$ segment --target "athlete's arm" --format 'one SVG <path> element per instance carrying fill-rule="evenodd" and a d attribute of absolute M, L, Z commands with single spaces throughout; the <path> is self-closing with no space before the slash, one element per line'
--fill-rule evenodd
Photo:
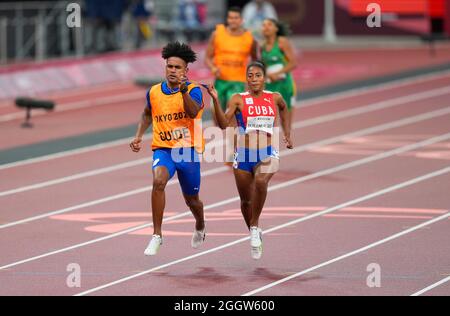
<path fill-rule="evenodd" d="M 190 94 L 194 93 L 194 89 L 201 89 L 199 88 L 195 88 L 189 92 L 187 85 L 187 77 L 184 77 L 181 79 L 180 90 L 182 94 L 183 102 L 184 109 L 189 118 L 194 119 L 195 119 L 202 108 L 201 91 L 200 93 L 200 97 L 196 98 L 195 98 Z"/>
<path fill-rule="evenodd" d="M 254 39 L 253 40 L 251 51 L 251 55 L 252 61 L 255 61 L 260 60 L 260 51 L 258 42 Z"/>
<path fill-rule="evenodd" d="M 133 152 L 138 152 L 141 150 L 142 146 L 142 140 L 143 136 L 148 128 L 151 126 L 152 122 L 151 109 L 147 106 L 146 106 L 143 113 L 142 114 L 141 120 L 138 126 L 138 128 L 134 139 L 130 144 L 130 146 Z"/>
<path fill-rule="evenodd" d="M 286 58 L 287 62 L 286 66 L 277 74 L 286 74 L 292 71 L 297 68 L 297 62 L 294 50 L 289 40 L 285 37 L 280 37 L 279 40 L 279 45 L 281 50 L 284 54 Z"/>
<path fill-rule="evenodd" d="M 184 107 L 186 114 L 190 117 L 188 118 L 194 119 L 196 118 L 201 109 L 201 105 L 194 101 L 191 95 L 186 91 L 187 92 L 182 93 L 182 95 L 184 103 Z"/>
<path fill-rule="evenodd" d="M 288 107 L 285 101 L 282 96 L 278 93 L 274 93 L 274 100 L 278 107 L 280 112 L 281 122 L 284 134 L 284 142 L 286 143 L 286 147 L 290 149 L 293 149 L 293 145 L 290 134 L 291 134 L 290 128 L 289 125 L 289 116 Z"/>
<path fill-rule="evenodd" d="M 214 44 L 216 33 L 217 32 L 213 32 L 209 40 L 208 45 L 206 50 L 205 63 L 209 70 L 210 69 L 212 74 L 217 78 L 220 76 L 220 70 L 214 63 L 214 53 L 215 55 L 214 48 Z"/>
<path fill-rule="evenodd" d="M 214 106 L 215 112 L 216 120 L 218 124 L 221 129 L 225 129 L 230 126 L 233 118 L 238 108 L 241 99 L 239 95 L 235 95 L 229 100 L 228 104 L 228 108 L 225 114 L 223 111 L 220 102 L 218 98 L 218 93 L 214 86 L 209 85 L 207 89 L 208 92 L 212 98 Z"/>

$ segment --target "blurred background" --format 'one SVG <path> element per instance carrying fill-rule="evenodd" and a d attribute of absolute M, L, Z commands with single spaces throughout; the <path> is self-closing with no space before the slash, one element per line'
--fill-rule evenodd
<path fill-rule="evenodd" d="M 1 47 L 0 58 L 2 65 L 33 60 L 40 61 L 51 58 L 75 56 L 79 57 L 88 56 L 114 51 L 130 51 L 161 46 L 168 41 L 174 39 L 191 42 L 205 42 L 217 23 L 224 22 L 227 7 L 233 6 L 245 7 L 250 1 L 244 0 L 139 0 L 29 1 L 2 1 L 0 3 L 0 25 Z M 271 0 L 280 20 L 289 23 L 295 36 L 314 37 L 336 42 L 336 36 L 371 36 L 420 37 L 425 40 L 432 35 L 436 38 L 450 35 L 450 13 L 445 4 L 448 0 L 336 0 L 332 1 L 316 0 Z M 367 15 L 367 4 L 374 2 L 380 4 L 383 11 L 383 28 L 368 28 L 365 22 Z M 67 9 L 70 3 L 77 3 L 81 9 L 81 28 L 69 28 L 66 23 L 69 13 Z M 331 1 L 333 13 L 327 16 L 326 3 Z M 246 20 L 247 26 L 251 26 L 251 22 Z"/>
<path fill-rule="evenodd" d="M 450 0 L 253 0 L 94 0 L 72 1 L 1 1 L 0 3 L 0 127 L 7 132 L 0 138 L 0 150 L 12 147 L 108 129 L 131 126 L 129 130 L 118 134 L 125 136 L 134 129 L 145 100 L 145 89 L 164 76 L 164 64 L 160 56 L 160 48 L 172 39 L 187 42 L 199 53 L 199 61 L 190 67 L 190 78 L 209 83 L 214 80 L 204 61 L 206 44 L 217 23 L 224 23 L 227 9 L 232 6 L 244 8 L 244 24 L 258 37 L 264 15 L 254 7 L 262 5 L 273 11 L 280 20 L 289 24 L 292 32 L 289 38 L 295 49 L 298 67 L 293 71 L 299 102 L 315 96 L 348 89 L 360 85 L 366 85 L 449 67 L 450 53 L 448 41 L 450 33 Z M 23 110 L 16 108 L 15 101 L 19 96 L 50 100 L 57 105 L 53 113 L 35 111 L 36 120 L 45 134 L 31 134 L 20 129 L 20 121 L 24 116 Z M 370 27 L 367 22 L 370 12 L 368 5 L 374 2 L 381 7 L 381 27 Z M 17 139 L 11 143 L 8 132 L 14 132 Z M 65 124 L 77 124 L 77 129 L 65 128 Z M 79 113 L 82 121 L 74 121 L 74 115 Z M 86 116 L 93 117 L 89 126 Z M 66 117 L 61 112 L 72 114 Z"/>

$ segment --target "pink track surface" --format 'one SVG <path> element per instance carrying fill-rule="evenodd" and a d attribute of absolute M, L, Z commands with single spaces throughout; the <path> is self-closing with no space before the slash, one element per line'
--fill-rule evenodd
<path fill-rule="evenodd" d="M 151 157 L 148 146 L 140 155 L 131 154 L 126 143 L 57 158 L 0 169 L 0 194 L 0 295 L 72 295 L 92 290 L 91 295 L 242 295 L 257 290 L 256 295 L 410 295 L 447 277 L 450 273 L 450 255 L 448 251 L 450 222 L 448 218 L 450 171 L 318 217 L 307 217 L 329 208 L 450 166 L 450 136 L 439 142 L 298 183 L 289 182 L 328 169 L 438 136 L 450 133 L 450 110 L 426 120 L 424 114 L 447 109 L 450 96 L 450 75 L 443 74 L 422 81 L 412 80 L 401 85 L 368 90 L 295 109 L 295 123 L 303 122 L 344 111 L 361 109 L 361 113 L 295 128 L 294 135 L 296 147 L 410 118 L 411 122 L 358 136 L 345 137 L 323 146 L 316 145 L 282 157 L 281 170 L 269 185 L 281 187 L 270 193 L 260 223 L 264 230 L 279 228 L 264 236 L 264 255 L 260 261 L 251 260 L 248 240 L 219 249 L 216 248 L 248 236 L 239 211 L 239 203 L 232 173 L 220 163 L 202 163 L 203 172 L 217 172 L 203 177 L 201 196 L 205 204 L 208 236 L 205 244 L 198 250 L 190 249 L 190 238 L 194 223 L 191 214 L 164 223 L 164 243 L 157 257 L 144 257 L 143 251 L 152 232 L 150 227 L 111 237 L 114 233 L 150 222 L 150 211 L 151 160 L 133 166 L 75 179 L 68 178 L 82 173 Z M 169 217 L 186 212 L 178 184 L 167 186 L 168 202 L 165 215 Z M 52 115 L 57 115 L 65 122 L 84 116 L 90 123 L 90 115 L 101 112 L 100 106 L 38 117 L 39 125 L 44 126 Z M 442 220 L 329 264 L 324 263 L 443 215 Z M 82 272 L 81 288 L 67 287 L 67 266 L 72 263 L 80 264 Z M 373 262 L 381 267 L 381 287 L 370 288 L 366 283 L 369 273 L 365 270 Z M 448 282 L 429 290 L 423 295 L 450 295 L 450 287 Z M 318 267 L 300 276 L 276 285 L 272 283 L 313 267 Z M 413 94 L 418 97 L 390 106 L 385 104 Z M 131 106 L 129 120 L 140 110 L 141 104 Z M 302 218 L 306 220 L 283 228 L 277 226 Z M 368 112 L 367 106 L 374 104 L 383 108 Z M 126 113 L 110 104 L 113 114 Z M 123 121 L 109 124 L 120 126 L 129 118 L 122 117 Z M 71 135 L 59 126 L 54 131 Z M 156 270 L 142 275 L 136 274 L 152 269 Z M 19 136 L 17 142 L 25 141 L 25 137 Z M 58 183 L 47 183 L 60 178 Z M 53 135 L 47 133 L 43 140 Z"/>
<path fill-rule="evenodd" d="M 40 96 L 40 98 L 54 100 L 57 104 L 55 112 L 46 113 L 38 110 L 33 112 L 33 121 L 40 132 L 20 128 L 20 124 L 25 115 L 22 110 L 16 108 L 11 100 L 0 101 L 0 123 L 3 131 L 0 135 L 0 150 L 20 146 L 108 129 L 136 123 L 137 118 L 145 104 L 145 90 L 137 87 L 130 83 L 116 83 L 69 91 Z M 444 45 L 438 49 L 435 57 L 431 57 L 427 47 L 404 49 L 339 49 L 332 51 L 326 51 L 306 50 L 298 53 L 299 68 L 293 73 L 300 93 L 332 85 L 371 78 L 406 71 L 419 67 L 426 67 L 450 62 L 450 45 Z M 191 72 L 191 78 L 206 82 L 211 81 L 208 77 L 209 72 L 203 66 L 202 62 L 198 62 Z M 162 72 L 151 76 L 163 76 Z"/>

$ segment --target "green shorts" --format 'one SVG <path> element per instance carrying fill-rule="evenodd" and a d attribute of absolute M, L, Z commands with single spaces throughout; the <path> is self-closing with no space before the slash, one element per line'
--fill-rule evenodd
<path fill-rule="evenodd" d="M 218 93 L 219 100 L 222 108 L 224 111 L 228 108 L 227 107 L 228 102 L 234 94 L 241 93 L 245 92 L 245 83 L 241 82 L 229 81 L 220 80 L 218 79 L 215 83 L 215 87 Z"/>
<path fill-rule="evenodd" d="M 294 81 L 291 79 L 286 79 L 280 81 L 269 83 L 266 84 L 266 90 L 273 92 L 277 92 L 281 94 L 281 95 L 285 101 L 288 107 L 289 111 L 291 111 L 293 104 L 295 101 L 296 89 Z"/>

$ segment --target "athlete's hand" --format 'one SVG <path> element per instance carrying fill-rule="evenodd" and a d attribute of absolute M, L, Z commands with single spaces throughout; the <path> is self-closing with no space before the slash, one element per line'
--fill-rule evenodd
<path fill-rule="evenodd" d="M 281 76 L 281 75 L 275 73 L 273 74 L 268 74 L 268 79 L 269 77 L 270 82 L 276 82 L 282 79 Z"/>
<path fill-rule="evenodd" d="M 220 69 L 216 67 L 215 67 L 211 69 L 212 74 L 214 75 L 216 79 L 219 79 L 221 74 Z"/>
<path fill-rule="evenodd" d="M 180 88 L 179 86 L 180 91 L 183 91 L 187 89 L 187 85 L 188 79 L 186 75 L 182 75 L 180 79 L 179 80 L 180 84 Z"/>
<path fill-rule="evenodd" d="M 287 148 L 289 149 L 293 149 L 294 148 L 293 143 L 291 139 L 290 135 L 285 135 L 283 139 L 284 143 L 285 143 Z"/>
<path fill-rule="evenodd" d="M 130 144 L 130 148 L 131 148 L 133 152 L 137 153 L 141 150 L 142 146 L 142 139 L 140 138 L 135 138 Z"/>
<path fill-rule="evenodd" d="M 218 93 L 214 86 L 215 85 L 204 85 L 204 86 L 207 90 L 208 93 L 212 98 L 217 100 L 218 98 Z"/>

